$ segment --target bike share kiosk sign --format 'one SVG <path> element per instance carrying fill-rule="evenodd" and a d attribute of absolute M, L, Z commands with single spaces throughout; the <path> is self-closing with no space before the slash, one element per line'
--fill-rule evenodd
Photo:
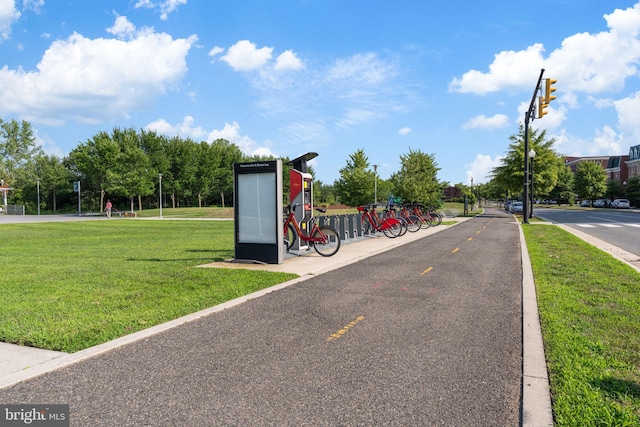
<path fill-rule="evenodd" d="M 259 262 L 273 264 L 280 264 L 284 262 L 283 224 L 282 215 L 283 208 L 282 199 L 282 160 L 276 160 L 234 164 L 234 213 L 235 261 Z"/>
<path fill-rule="evenodd" d="M 290 201 L 296 220 L 299 224 L 302 232 L 308 235 L 310 227 L 310 222 L 313 218 L 313 207 L 312 184 L 313 178 L 311 174 L 307 173 L 307 161 L 317 157 L 317 153 L 310 152 L 293 160 L 288 163 L 292 168 L 289 173 L 290 179 Z M 298 250 L 303 249 L 307 249 L 307 245 L 302 245 L 301 239 L 296 239 L 291 249 Z"/>

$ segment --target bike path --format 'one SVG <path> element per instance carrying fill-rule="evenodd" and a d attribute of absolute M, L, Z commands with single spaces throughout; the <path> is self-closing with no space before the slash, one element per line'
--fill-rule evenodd
<path fill-rule="evenodd" d="M 238 305 L 1 390 L 0 403 L 70 403 L 72 425 L 457 425 L 519 425 L 522 380 L 522 271 L 517 224 L 513 217 L 496 210 L 433 235 L 316 276 Z"/>

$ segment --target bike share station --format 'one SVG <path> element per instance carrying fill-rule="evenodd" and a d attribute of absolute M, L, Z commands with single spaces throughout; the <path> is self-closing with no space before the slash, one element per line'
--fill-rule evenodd
<path fill-rule="evenodd" d="M 286 255 L 284 249 L 282 164 L 281 160 L 234 164 L 234 218 L 235 262 L 273 264 L 283 264 Z M 287 163 L 291 168 L 289 174 L 290 185 L 289 202 L 302 232 L 308 234 L 315 219 L 313 215 L 313 177 L 308 171 L 307 162 L 317 157 L 317 153 L 309 152 Z M 333 216 L 321 216 L 317 218 L 319 226 L 328 225 L 334 228 L 342 241 L 363 237 L 361 222 L 362 214 L 345 214 Z M 297 238 L 290 250 L 305 252 L 309 250 L 309 245 Z M 301 255 L 293 252 L 293 256 Z"/>

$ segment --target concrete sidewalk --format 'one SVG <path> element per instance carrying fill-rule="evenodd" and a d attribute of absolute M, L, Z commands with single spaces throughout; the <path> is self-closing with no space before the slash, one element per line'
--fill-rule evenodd
<path fill-rule="evenodd" d="M 246 264 L 226 262 L 209 264 L 201 267 L 216 268 L 240 268 L 293 273 L 298 274 L 299 278 L 193 314 L 73 354 L 67 354 L 4 344 L 0 345 L 0 388 L 4 388 L 25 380 L 78 362 L 173 328 L 177 326 L 243 303 L 323 273 L 348 265 L 451 227 L 443 225 L 392 239 L 383 236 L 363 239 L 354 243 L 343 244 L 339 252 L 333 257 L 321 257 L 312 250 L 303 255 L 289 258 L 281 265 Z M 524 238 L 520 231 L 520 243 L 522 250 L 523 276 L 523 358 L 522 409 L 523 425 L 539 426 L 552 425 L 551 411 L 546 367 L 538 318 L 534 284 Z M 459 218 L 455 221 L 465 221 L 472 218 Z"/>

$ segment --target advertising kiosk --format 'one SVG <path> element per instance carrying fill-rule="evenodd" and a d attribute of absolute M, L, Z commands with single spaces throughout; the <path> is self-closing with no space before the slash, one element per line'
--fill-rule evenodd
<path fill-rule="evenodd" d="M 289 173 L 290 183 L 290 201 L 292 209 L 294 209 L 294 215 L 300 226 L 302 232 L 307 234 L 310 228 L 309 224 L 313 217 L 313 178 L 311 174 L 307 173 L 307 162 L 318 156 L 318 154 L 313 152 L 309 152 L 289 162 L 288 165 L 292 166 Z M 304 250 L 308 248 L 300 239 L 297 238 L 292 249 L 297 250 Z"/>
<path fill-rule="evenodd" d="M 284 260 L 284 242 L 282 213 L 283 209 L 282 196 L 282 160 L 275 160 L 234 164 L 234 219 L 235 261 L 274 264 L 282 264 Z"/>

